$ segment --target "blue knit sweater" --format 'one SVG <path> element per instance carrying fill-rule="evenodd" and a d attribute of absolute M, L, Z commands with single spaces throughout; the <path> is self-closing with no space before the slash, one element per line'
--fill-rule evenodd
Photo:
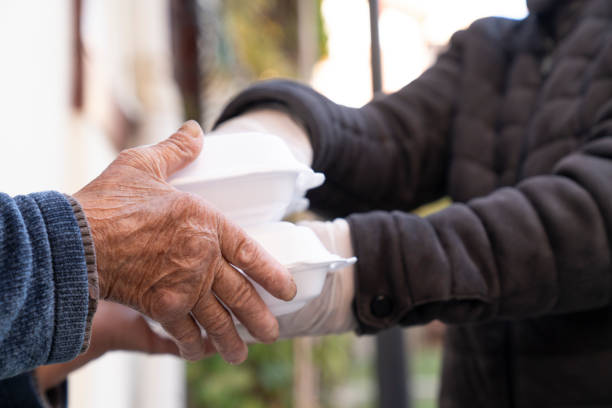
<path fill-rule="evenodd" d="M 62 194 L 55 192 L 43 192 L 12 198 L 0 192 L 0 380 L 0 406 L 39 406 L 34 380 L 26 373 L 40 365 L 71 360 L 78 355 L 84 342 L 89 302 L 86 259 L 81 232 L 70 203 Z"/>

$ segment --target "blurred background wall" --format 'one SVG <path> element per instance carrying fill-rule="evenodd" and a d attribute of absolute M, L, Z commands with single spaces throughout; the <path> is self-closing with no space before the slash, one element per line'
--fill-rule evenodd
<path fill-rule="evenodd" d="M 208 128 L 229 97 L 255 80 L 283 76 L 307 82 L 336 102 L 357 107 L 371 99 L 370 44 L 367 0 L 21 0 L 0 2 L 0 153 L 0 190 L 13 195 L 52 188 L 71 194 L 98 174 L 122 148 L 159 141 L 176 129 L 185 117 L 197 118 Z M 250 359 L 241 367 L 232 367 L 215 358 L 186 366 L 177 359 L 113 352 L 71 376 L 70 389 L 71 407 L 207 407 L 230 406 L 253 407 L 375 407 L 376 397 L 371 338 L 346 335 L 250 347 Z M 526 14 L 524 0 L 381 0 L 379 17 L 384 89 L 389 92 L 399 89 L 429 66 L 454 32 L 489 14 L 522 19 Z M 410 350 L 411 388 L 415 407 L 435 407 L 443 326 L 436 324 L 407 330 L 406 345 Z"/>

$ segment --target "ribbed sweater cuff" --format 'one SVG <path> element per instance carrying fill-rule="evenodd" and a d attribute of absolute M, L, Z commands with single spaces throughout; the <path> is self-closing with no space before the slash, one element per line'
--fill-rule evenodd
<path fill-rule="evenodd" d="M 95 248 L 90 228 L 84 212 L 77 200 L 70 196 L 65 195 L 72 208 L 80 230 L 84 249 L 87 272 L 89 299 L 85 336 L 82 348 L 81 353 L 87 351 L 90 343 L 93 317 L 97 309 L 99 294 L 98 274 L 97 270 Z"/>

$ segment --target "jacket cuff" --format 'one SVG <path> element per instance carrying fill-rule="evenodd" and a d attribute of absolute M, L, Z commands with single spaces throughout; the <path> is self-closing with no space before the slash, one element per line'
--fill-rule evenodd
<path fill-rule="evenodd" d="M 216 127 L 214 134 L 249 132 L 260 132 L 274 135 L 282 139 L 293 154 L 300 162 L 310 167 L 312 164 L 312 158 L 313 152 L 306 130 L 300 120 L 288 112 L 277 104 L 268 104 L 249 111 L 242 114 L 223 123 Z"/>
<path fill-rule="evenodd" d="M 305 128 L 312 144 L 315 155 L 322 151 L 318 135 L 321 134 L 316 116 L 322 117 L 327 115 L 327 111 L 322 104 L 323 97 L 304 85 L 288 80 L 269 80 L 256 83 L 239 94 L 225 107 L 213 127 L 216 128 L 224 122 L 254 109 L 271 108 L 282 111 L 290 115 L 292 119 Z M 315 156 L 313 166 L 318 164 Z"/>
<path fill-rule="evenodd" d="M 407 254 L 406 248 L 418 248 L 421 237 L 419 225 L 423 225 L 419 217 L 403 214 L 403 225 L 400 226 L 395 213 L 377 211 L 373 212 L 353 215 L 347 218 L 350 227 L 352 244 L 359 261 L 355 266 L 355 296 L 353 307 L 358 323 L 357 332 L 361 334 L 371 334 L 402 323 L 401 319 L 415 307 L 410 279 L 404 272 L 406 268 L 420 267 L 425 270 L 427 266 L 425 262 L 420 265 L 409 265 L 411 254 Z M 403 242 L 398 227 L 414 232 L 409 235 L 413 242 Z"/>
<path fill-rule="evenodd" d="M 382 132 L 383 127 L 375 111 L 359 109 L 338 105 L 309 87 L 293 81 L 279 79 L 258 82 L 237 95 L 224 109 L 214 126 L 254 109 L 267 107 L 281 110 L 289 114 L 294 121 L 303 126 L 310 141 L 313 153 L 311 166 L 315 171 L 324 173 L 327 179 L 322 186 L 308 191 L 307 195 L 311 204 L 311 209 L 329 218 L 344 217 L 353 212 L 366 211 L 373 207 L 372 200 L 384 194 L 388 183 L 380 183 L 380 177 L 374 177 L 370 163 L 364 164 L 363 159 L 370 160 L 362 153 L 371 145 L 374 149 L 379 143 L 370 141 L 370 135 L 377 135 Z M 373 184 L 374 188 L 363 188 L 369 183 Z M 355 161 L 362 161 L 361 166 L 355 166 Z M 374 208 L 384 208 L 375 203 Z"/>
<path fill-rule="evenodd" d="M 86 327 L 84 341 L 81 349 L 81 353 L 86 352 L 90 344 L 93 317 L 97 309 L 99 294 L 98 274 L 97 269 L 95 249 L 90 227 L 84 212 L 77 200 L 70 196 L 65 195 L 72 208 L 80 230 L 84 249 L 87 272 L 88 290 L 89 297 L 88 310 L 86 321 Z"/>

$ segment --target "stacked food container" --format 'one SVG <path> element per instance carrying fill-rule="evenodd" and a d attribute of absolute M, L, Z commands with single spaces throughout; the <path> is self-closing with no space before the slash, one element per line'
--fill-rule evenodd
<path fill-rule="evenodd" d="M 308 228 L 281 221 L 287 215 L 307 208 L 306 191 L 324 183 L 324 175 L 315 172 L 295 158 L 282 139 L 268 134 L 252 132 L 206 136 L 202 153 L 196 161 L 172 177 L 169 182 L 178 189 L 199 195 L 240 226 L 291 272 L 297 286 L 297 294 L 292 301 L 286 302 L 273 297 L 256 283 L 252 283 L 273 314 L 278 316 L 296 311 L 320 294 L 327 274 L 334 270 L 355 262 L 355 258 L 345 259 L 329 252 L 321 243 L 315 234 Z"/>

